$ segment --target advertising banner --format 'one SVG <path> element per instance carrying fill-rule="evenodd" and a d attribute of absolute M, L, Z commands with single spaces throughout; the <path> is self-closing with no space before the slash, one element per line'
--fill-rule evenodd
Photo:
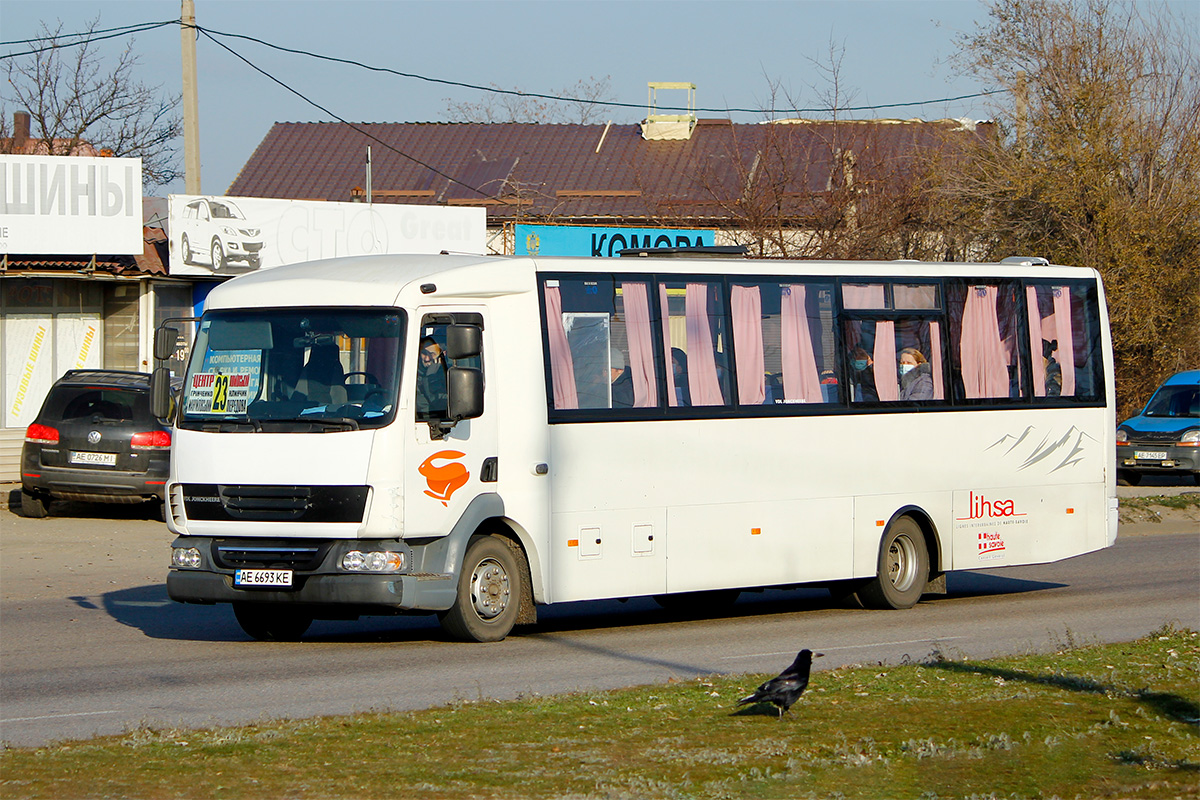
<path fill-rule="evenodd" d="M 715 234 L 714 230 L 536 225 L 518 224 L 514 227 L 515 239 L 514 255 L 618 257 L 622 249 L 648 247 L 689 247 L 714 245 Z"/>
<path fill-rule="evenodd" d="M 230 276 L 269 267 L 340 256 L 376 254 L 435 254 L 444 250 L 458 253 L 485 254 L 486 212 L 484 208 L 467 208 L 182 195 L 169 195 L 170 275 Z"/>
<path fill-rule="evenodd" d="M 143 253 L 142 170 L 140 158 L 89 158 L 81 157 L 0 155 L 0 253 L 28 255 L 45 254 L 75 254 L 138 255 Z"/>

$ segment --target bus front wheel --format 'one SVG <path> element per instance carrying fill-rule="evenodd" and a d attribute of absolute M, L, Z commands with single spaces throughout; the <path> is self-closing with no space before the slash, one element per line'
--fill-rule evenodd
<path fill-rule="evenodd" d="M 479 642 L 495 642 L 505 638 L 516 622 L 519 613 L 522 594 L 525 590 L 517 559 L 510 546 L 498 536 L 479 535 L 472 538 L 468 545 L 458 581 L 456 598 L 453 606 L 440 615 L 441 626 L 450 636 L 461 640 Z"/>
<path fill-rule="evenodd" d="M 903 516 L 893 522 L 888 528 L 881 542 L 876 577 L 857 591 L 857 597 L 866 608 L 883 609 L 906 609 L 916 604 L 924 591 L 929 573 L 929 560 L 923 532 L 918 523 L 910 517 Z"/>

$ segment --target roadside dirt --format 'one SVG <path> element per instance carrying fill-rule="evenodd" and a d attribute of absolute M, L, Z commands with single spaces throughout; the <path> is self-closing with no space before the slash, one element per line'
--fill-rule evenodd
<path fill-rule="evenodd" d="M 1149 502 L 1143 505 L 1123 501 L 1120 507 L 1118 536 L 1137 536 L 1167 533 L 1191 533 L 1200 532 L 1200 506 L 1194 505 L 1184 508 L 1177 508 Z"/>

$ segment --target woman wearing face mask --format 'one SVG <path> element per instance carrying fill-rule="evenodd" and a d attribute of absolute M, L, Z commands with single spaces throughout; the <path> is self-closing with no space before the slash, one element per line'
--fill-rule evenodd
<path fill-rule="evenodd" d="M 931 400 L 934 396 L 934 391 L 931 367 L 922 353 L 914 348 L 905 348 L 898 353 L 900 381 L 899 396 L 899 401 L 924 400 Z"/>
<path fill-rule="evenodd" d="M 851 354 L 853 397 L 854 402 L 871 402 L 878 401 L 878 394 L 875 383 L 873 359 L 862 347 L 856 347 Z"/>

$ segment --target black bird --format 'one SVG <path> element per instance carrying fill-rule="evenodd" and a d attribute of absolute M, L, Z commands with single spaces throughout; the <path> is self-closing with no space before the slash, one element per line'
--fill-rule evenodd
<path fill-rule="evenodd" d="M 812 659 L 818 657 L 822 657 L 824 653 L 814 653 L 808 649 L 802 649 L 790 666 L 778 676 L 761 684 L 754 693 L 738 701 L 738 705 L 745 705 L 755 703 L 771 703 L 779 709 L 779 717 L 791 707 L 800 697 L 808 685 Z"/>

